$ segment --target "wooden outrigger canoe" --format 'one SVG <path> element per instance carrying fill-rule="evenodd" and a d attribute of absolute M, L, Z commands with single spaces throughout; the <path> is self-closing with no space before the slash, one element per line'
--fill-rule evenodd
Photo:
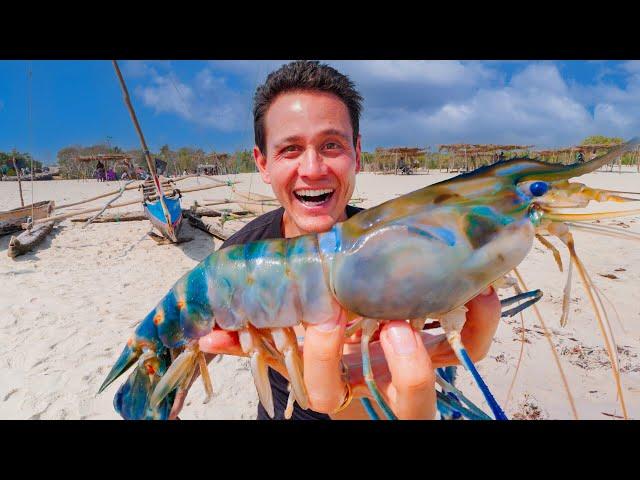
<path fill-rule="evenodd" d="M 23 230 L 21 224 L 26 223 L 29 217 L 33 216 L 33 220 L 41 219 L 50 216 L 55 207 L 54 201 L 42 201 L 34 204 L 25 206 L 6 211 L 0 211 L 0 236 L 17 232 Z"/>
<path fill-rule="evenodd" d="M 177 190 L 173 189 L 169 181 L 163 178 L 158 179 L 162 189 L 162 199 L 166 206 L 172 228 L 168 228 L 167 220 L 160 200 L 156 192 L 156 188 L 152 179 L 148 179 L 143 185 L 143 199 L 144 213 L 154 227 L 161 233 L 163 237 L 169 240 L 173 243 L 179 243 L 178 235 L 182 225 L 183 216 L 180 201 L 181 195 Z"/>

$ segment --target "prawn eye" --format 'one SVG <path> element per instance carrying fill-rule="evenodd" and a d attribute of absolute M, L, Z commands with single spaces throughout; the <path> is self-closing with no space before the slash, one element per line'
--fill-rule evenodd
<path fill-rule="evenodd" d="M 545 194 L 549 189 L 549 185 L 545 182 L 540 181 L 536 182 L 535 182 L 530 185 L 530 191 L 533 196 L 541 196 Z"/>

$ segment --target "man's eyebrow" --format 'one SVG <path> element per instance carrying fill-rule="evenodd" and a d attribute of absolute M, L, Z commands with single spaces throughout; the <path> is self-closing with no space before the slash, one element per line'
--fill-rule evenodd
<path fill-rule="evenodd" d="M 348 141 L 350 140 L 350 135 L 341 130 L 335 129 L 328 129 L 321 132 L 320 131 L 320 135 L 333 135 L 338 136 Z"/>
<path fill-rule="evenodd" d="M 347 141 L 350 141 L 350 136 L 344 132 L 340 130 L 336 129 L 327 129 L 318 133 L 318 135 L 331 136 L 331 135 L 338 136 Z M 276 146 L 279 146 L 283 144 L 294 142 L 298 141 L 304 138 L 302 135 L 291 135 L 280 140 L 276 142 Z"/>

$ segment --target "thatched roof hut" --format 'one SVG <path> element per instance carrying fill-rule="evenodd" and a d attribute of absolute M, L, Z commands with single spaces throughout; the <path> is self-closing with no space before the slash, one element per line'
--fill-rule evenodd
<path fill-rule="evenodd" d="M 397 174 L 398 170 L 409 171 L 408 169 L 412 169 L 419 168 L 421 159 L 424 159 L 426 153 L 425 149 L 417 147 L 397 147 L 385 148 L 377 147 L 374 153 L 375 163 L 375 170 L 381 170 L 386 173 L 393 173 Z"/>
<path fill-rule="evenodd" d="M 91 163 L 100 161 L 106 166 L 109 162 L 114 161 L 114 166 L 121 165 L 128 166 L 132 165 L 131 162 L 132 157 L 126 154 L 96 154 L 98 155 L 78 156 L 74 160 L 81 163 Z"/>
<path fill-rule="evenodd" d="M 440 169 L 446 165 L 447 171 L 456 171 L 474 169 L 480 166 L 493 163 L 498 160 L 501 153 L 519 151 L 521 152 L 528 151 L 534 146 L 530 145 L 522 145 L 474 144 L 469 144 L 460 143 L 456 144 L 443 144 L 438 146 L 438 152 L 448 155 L 441 160 Z"/>

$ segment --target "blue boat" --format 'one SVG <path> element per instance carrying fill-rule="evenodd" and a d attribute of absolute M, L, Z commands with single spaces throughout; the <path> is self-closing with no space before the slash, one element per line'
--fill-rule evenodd
<path fill-rule="evenodd" d="M 167 239 L 174 243 L 178 243 L 178 234 L 182 225 L 183 216 L 180 201 L 181 196 L 179 192 L 175 190 L 167 196 L 165 187 L 162 198 L 166 206 L 168 215 L 165 214 L 162 204 L 156 193 L 156 189 L 151 178 L 143 185 L 144 197 L 144 210 L 145 214 L 155 228 Z M 170 221 L 170 227 L 167 221 L 167 215 Z M 163 187 L 169 186 L 165 184 Z"/>

